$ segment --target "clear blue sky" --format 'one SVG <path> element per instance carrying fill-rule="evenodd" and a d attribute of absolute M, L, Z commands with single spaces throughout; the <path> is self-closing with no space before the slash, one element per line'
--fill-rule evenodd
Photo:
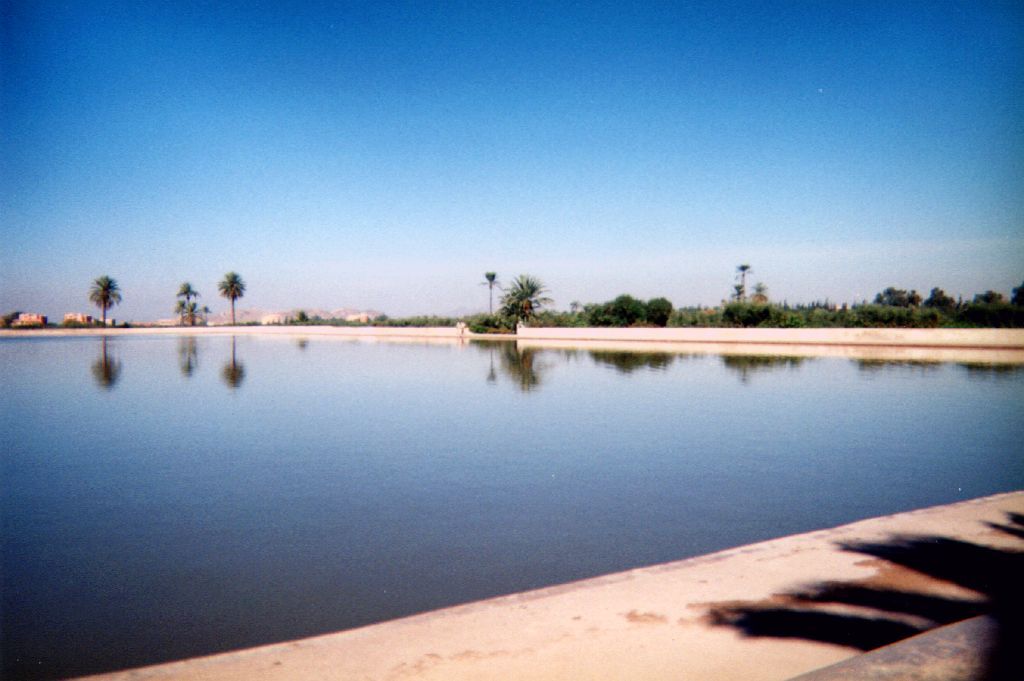
<path fill-rule="evenodd" d="M 0 0 L 0 310 L 25 309 L 53 315 L 86 308 L 90 280 L 105 273 L 119 280 L 125 299 L 114 317 L 139 320 L 170 316 L 179 282 L 189 280 L 215 310 L 227 309 L 214 284 L 228 269 L 242 273 L 250 289 L 241 307 L 373 307 L 394 315 L 486 309 L 483 271 L 534 274 L 547 283 L 558 308 L 628 292 L 641 297 L 665 295 L 678 304 L 715 304 L 729 293 L 736 265 L 748 262 L 775 299 L 858 301 L 889 285 L 970 295 L 989 288 L 1007 292 L 1024 278 L 1024 3 L 1012 2 L 507 3 L 143 2 Z"/>

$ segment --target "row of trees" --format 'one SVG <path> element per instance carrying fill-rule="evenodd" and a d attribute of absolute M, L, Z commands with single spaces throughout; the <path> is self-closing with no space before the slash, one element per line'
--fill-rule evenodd
<path fill-rule="evenodd" d="M 174 311 L 179 315 L 180 324 L 193 326 L 206 318 L 210 311 L 207 306 L 200 307 L 198 303 L 199 293 L 188 281 L 180 285 L 177 295 L 178 300 Z M 122 301 L 121 290 L 116 280 L 106 275 L 94 279 L 89 291 L 89 298 L 102 312 L 102 325 L 106 326 L 107 311 Z M 235 302 L 245 294 L 246 286 L 240 275 L 229 271 L 217 285 L 221 296 L 230 300 L 231 306 L 231 324 L 235 325 Z"/>
<path fill-rule="evenodd" d="M 180 285 L 177 295 L 178 300 L 175 307 L 175 311 L 179 316 L 179 321 L 183 325 L 195 326 L 197 322 L 203 322 L 211 310 L 206 306 L 200 307 L 198 303 L 199 293 L 189 282 L 185 282 Z M 235 306 L 236 300 L 244 296 L 246 286 L 240 275 L 233 271 L 225 274 L 223 279 L 218 284 L 218 289 L 221 296 L 231 301 L 231 324 L 236 325 Z"/>
<path fill-rule="evenodd" d="M 767 288 L 762 282 L 755 285 L 753 295 L 747 296 L 747 276 L 753 271 L 749 263 L 737 266 L 737 281 L 730 301 L 717 308 L 695 307 L 676 309 L 668 299 L 661 297 L 643 301 L 625 293 L 606 303 L 582 304 L 574 300 L 568 312 L 544 310 L 551 302 L 543 283 L 529 275 L 519 275 L 507 289 L 501 287 L 494 272 L 486 272 L 483 284 L 487 286 L 492 299 L 495 286 L 503 292 L 500 311 L 495 314 L 490 300 L 488 314 L 470 317 L 467 321 L 473 332 L 508 332 L 521 322 L 541 326 L 588 326 L 627 327 L 631 326 L 788 327 L 1024 327 L 1024 283 L 1014 290 L 1009 302 L 1002 294 L 990 290 L 977 295 L 969 302 L 954 299 L 939 288 L 933 288 L 926 300 L 916 292 L 890 287 L 876 295 L 873 303 L 837 306 L 826 301 L 794 306 L 769 302 Z"/>

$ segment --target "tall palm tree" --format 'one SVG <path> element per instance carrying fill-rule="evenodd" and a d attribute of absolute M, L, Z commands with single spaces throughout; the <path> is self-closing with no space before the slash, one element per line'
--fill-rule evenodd
<path fill-rule="evenodd" d="M 545 305 L 551 305 L 553 300 L 542 295 L 548 292 L 540 280 L 532 276 L 523 274 L 513 280 L 511 285 L 506 289 L 501 301 L 503 308 L 503 313 L 519 321 L 526 321 L 537 311 Z"/>
<path fill-rule="evenodd" d="M 197 304 L 192 300 L 198 298 L 200 294 L 192 286 L 189 282 L 185 282 L 180 285 L 177 297 L 183 299 L 177 302 L 176 310 L 179 314 L 182 325 L 187 321 L 189 325 L 194 326 L 198 308 Z"/>
<path fill-rule="evenodd" d="M 738 275 L 740 279 L 740 288 L 737 290 L 739 302 L 744 302 L 746 297 L 745 279 L 748 272 L 752 271 L 750 264 L 740 264 L 737 268 Z"/>
<path fill-rule="evenodd" d="M 106 314 L 108 309 L 121 302 L 122 299 L 117 281 L 105 275 L 96 279 L 93 283 L 89 293 L 89 300 L 102 309 L 102 318 L 103 326 L 106 327 Z"/>
<path fill-rule="evenodd" d="M 245 284 L 240 275 L 232 271 L 224 275 L 224 278 L 218 285 L 221 296 L 229 299 L 231 303 L 231 324 L 235 326 L 235 302 L 238 298 L 243 297 L 245 290 Z"/>
<path fill-rule="evenodd" d="M 497 281 L 495 272 L 485 272 L 485 281 L 480 283 L 489 287 L 489 314 L 493 314 L 493 289 L 497 286 L 500 290 L 500 282 Z"/>

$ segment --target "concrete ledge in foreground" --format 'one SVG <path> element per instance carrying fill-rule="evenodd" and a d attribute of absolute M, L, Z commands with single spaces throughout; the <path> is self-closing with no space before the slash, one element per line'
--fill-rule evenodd
<path fill-rule="evenodd" d="M 861 652 L 859 648 L 796 637 L 753 635 L 715 621 L 714 612 L 742 607 L 786 607 L 788 595 L 812 585 L 839 583 L 886 591 L 897 590 L 970 604 L 981 601 L 982 594 L 875 557 L 841 549 L 844 542 L 891 542 L 897 537 L 947 537 L 1005 553 L 1021 547 L 1021 539 L 994 526 L 1007 523 L 1009 513 L 1024 514 L 1024 490 L 858 522 L 848 525 L 764 542 L 704 556 L 478 602 L 339 633 L 94 677 L 109 680 L 353 680 L 443 679 L 448 680 L 648 679 L 779 681 L 852 658 Z M 825 613 L 844 613 L 834 604 L 818 603 Z M 905 623 L 924 629 L 928 625 L 911 616 Z M 844 612 L 864 615 L 863 607 Z"/>

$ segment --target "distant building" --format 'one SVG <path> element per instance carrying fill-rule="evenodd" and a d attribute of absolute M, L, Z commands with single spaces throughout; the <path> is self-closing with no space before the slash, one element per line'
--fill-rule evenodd
<path fill-rule="evenodd" d="M 16 328 L 21 327 L 28 327 L 45 326 L 48 320 L 47 316 L 34 313 L 20 313 L 16 319 L 12 323 L 12 327 Z"/>
<path fill-rule="evenodd" d="M 259 322 L 264 325 L 283 324 L 287 322 L 289 316 L 283 313 L 275 313 L 262 316 Z"/>
<path fill-rule="evenodd" d="M 91 315 L 83 313 L 65 313 L 63 320 L 63 324 L 78 324 L 91 325 L 93 322 L 93 318 Z"/>
<path fill-rule="evenodd" d="M 345 319 L 346 322 L 356 322 L 364 324 L 370 322 L 370 316 L 366 313 L 360 313 L 356 314 L 351 314 L 346 316 Z"/>

